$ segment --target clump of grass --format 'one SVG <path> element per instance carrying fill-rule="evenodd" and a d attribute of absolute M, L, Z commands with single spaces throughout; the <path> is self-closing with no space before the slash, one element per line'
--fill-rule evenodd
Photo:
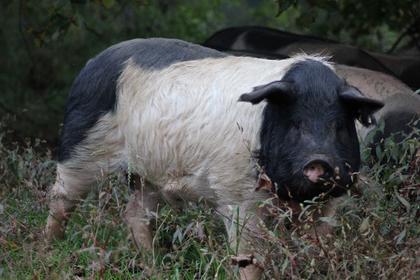
<path fill-rule="evenodd" d="M 94 187 L 94 191 L 75 212 L 69 222 L 65 240 L 47 244 L 43 237 L 43 230 L 48 213 L 46 193 L 55 178 L 55 164 L 48 150 L 40 149 L 40 141 L 24 145 L 10 145 L 6 147 L 0 142 L 0 279 L 67 279 L 76 277 L 106 279 L 232 279 L 238 278 L 237 268 L 231 266 L 230 257 L 234 254 L 229 247 L 222 223 L 217 219 L 214 211 L 201 205 L 190 204 L 187 211 L 178 211 L 165 206 L 159 211 L 154 227 L 156 231 L 154 252 L 150 253 L 139 252 L 130 237 L 122 218 L 129 193 L 126 181 L 117 175 L 99 181 Z M 320 221 L 312 217 L 322 205 L 322 201 L 305 205 L 298 224 L 290 222 L 293 218 L 287 208 L 278 209 L 276 221 L 270 229 L 268 237 L 255 236 L 254 244 L 260 242 L 268 258 L 266 264 L 265 277 L 269 279 L 348 279 L 416 279 L 419 275 L 418 259 L 420 182 L 420 142 L 419 131 L 415 130 L 416 134 L 412 133 L 399 142 L 392 139 L 383 140 L 383 148 L 374 151 L 380 160 L 363 169 L 359 186 L 360 194 L 350 194 L 350 198 L 341 203 L 336 218 L 320 218 L 334 228 L 331 234 L 309 234 Z M 364 154 L 368 158 L 373 154 L 366 148 Z"/>

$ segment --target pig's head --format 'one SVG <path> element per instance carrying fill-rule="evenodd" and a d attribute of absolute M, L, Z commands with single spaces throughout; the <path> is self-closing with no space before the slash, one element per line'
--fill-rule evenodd
<path fill-rule="evenodd" d="M 259 163 L 276 187 L 278 195 L 284 199 L 292 199 L 298 201 L 310 199 L 322 193 L 328 193 L 334 196 L 338 196 L 344 193 L 353 182 L 353 174 L 359 170 L 360 162 L 360 154 L 358 138 L 356 133 L 355 124 L 356 119 L 366 126 L 370 125 L 373 121 L 372 114 L 383 106 L 381 102 L 364 97 L 357 89 L 348 85 L 324 62 L 309 59 L 295 63 L 280 80 L 256 87 L 252 92 L 242 95 L 239 100 L 256 104 L 264 100 L 268 101 L 263 114 L 263 119 L 260 134 L 260 150 L 258 151 Z"/>

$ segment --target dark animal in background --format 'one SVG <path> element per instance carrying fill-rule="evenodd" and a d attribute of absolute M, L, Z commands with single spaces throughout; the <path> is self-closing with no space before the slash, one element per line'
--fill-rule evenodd
<path fill-rule="evenodd" d="M 204 42 L 204 46 L 238 55 L 243 55 L 276 59 L 285 59 L 298 52 L 318 53 L 322 53 L 330 55 L 332 61 L 338 64 L 346 65 L 381 72 L 396 78 L 402 81 L 414 90 L 420 89 L 420 80 L 419 76 L 420 68 L 420 51 L 418 47 L 395 54 L 386 54 L 371 52 L 354 46 L 348 45 L 331 40 L 314 36 L 306 35 L 301 35 L 270 28 L 257 26 L 243 26 L 223 29 L 215 33 Z M 419 45 L 414 38 L 412 44 Z"/>
<path fill-rule="evenodd" d="M 360 169 L 360 154 L 355 122 L 368 126 L 373 122 L 372 114 L 382 107 L 382 103 L 366 97 L 356 88 L 349 85 L 335 73 L 334 67 L 322 57 L 303 55 L 279 61 L 245 57 L 236 57 L 196 45 L 173 39 L 137 39 L 114 45 L 89 61 L 74 82 L 67 104 L 57 169 L 57 179 L 50 192 L 50 212 L 46 228 L 49 239 L 63 236 L 66 220 L 78 201 L 86 195 L 99 175 L 129 170 L 144 179 L 146 185 L 134 193 L 128 204 L 127 221 L 137 243 L 147 250 L 152 247 L 152 234 L 149 227 L 149 211 L 156 211 L 157 204 L 163 200 L 171 202 L 204 200 L 230 218 L 235 215 L 234 207 L 239 207 L 240 221 L 244 222 L 247 215 L 251 214 L 247 227 L 256 229 L 260 218 L 255 215 L 258 201 L 270 198 L 270 193 L 256 191 L 261 183 L 258 179 L 262 168 L 271 180 L 279 196 L 284 200 L 299 201 L 312 198 L 322 192 L 327 192 L 336 197 L 342 195 L 353 182 L 352 175 Z M 255 236 L 245 229 L 239 240 L 240 254 L 257 254 L 246 240 Z M 257 278 L 261 270 L 251 262 L 240 271 L 243 279 Z M 234 222 L 226 218 L 228 228 Z"/>

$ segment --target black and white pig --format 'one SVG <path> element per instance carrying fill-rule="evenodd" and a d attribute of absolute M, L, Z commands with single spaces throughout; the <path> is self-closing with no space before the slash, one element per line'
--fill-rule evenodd
<path fill-rule="evenodd" d="M 238 205 L 242 217 L 255 211 L 257 201 L 266 199 L 270 194 L 257 191 L 261 169 L 269 177 L 280 199 L 301 202 L 327 192 L 333 197 L 341 196 L 353 182 L 353 173 L 359 171 L 360 161 L 359 143 L 355 127 L 355 120 L 366 126 L 372 123 L 372 114 L 384 105 L 380 102 L 363 96 L 358 89 L 349 85 L 335 73 L 334 66 L 322 57 L 303 55 L 279 61 L 245 57 L 237 57 L 178 40 L 156 38 L 131 40 L 112 46 L 89 61 L 75 80 L 67 102 L 58 160 L 56 181 L 50 192 L 50 213 L 45 231 L 50 239 L 63 236 L 66 220 L 77 202 L 89 192 L 91 186 L 101 174 L 130 170 L 144 179 L 145 186 L 134 193 L 127 206 L 127 221 L 138 244 L 147 249 L 152 247 L 152 234 L 149 229 L 148 212 L 154 210 L 161 199 L 175 203 L 180 200 L 193 201 L 204 199 L 211 205 L 226 212 Z M 248 279 L 258 274 L 252 263 L 242 270 L 242 277 Z M 240 244 L 241 253 L 252 253 L 252 249 Z"/>

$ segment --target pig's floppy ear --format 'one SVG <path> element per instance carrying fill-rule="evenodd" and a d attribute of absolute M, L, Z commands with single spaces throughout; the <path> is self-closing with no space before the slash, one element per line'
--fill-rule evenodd
<path fill-rule="evenodd" d="M 355 110 L 357 119 L 365 126 L 369 126 L 376 123 L 373 114 L 384 106 L 382 102 L 377 100 L 368 98 L 362 95 L 360 91 L 354 87 L 349 86 L 345 90 L 341 91 L 339 95 L 341 99 L 345 104 L 351 106 Z"/>
<path fill-rule="evenodd" d="M 243 94 L 240 96 L 238 101 L 243 102 L 249 102 L 253 104 L 259 103 L 263 100 L 266 99 L 270 101 L 278 101 L 290 98 L 293 96 L 293 84 L 289 82 L 281 81 L 275 81 L 264 85 L 254 87 L 252 92 Z"/>

